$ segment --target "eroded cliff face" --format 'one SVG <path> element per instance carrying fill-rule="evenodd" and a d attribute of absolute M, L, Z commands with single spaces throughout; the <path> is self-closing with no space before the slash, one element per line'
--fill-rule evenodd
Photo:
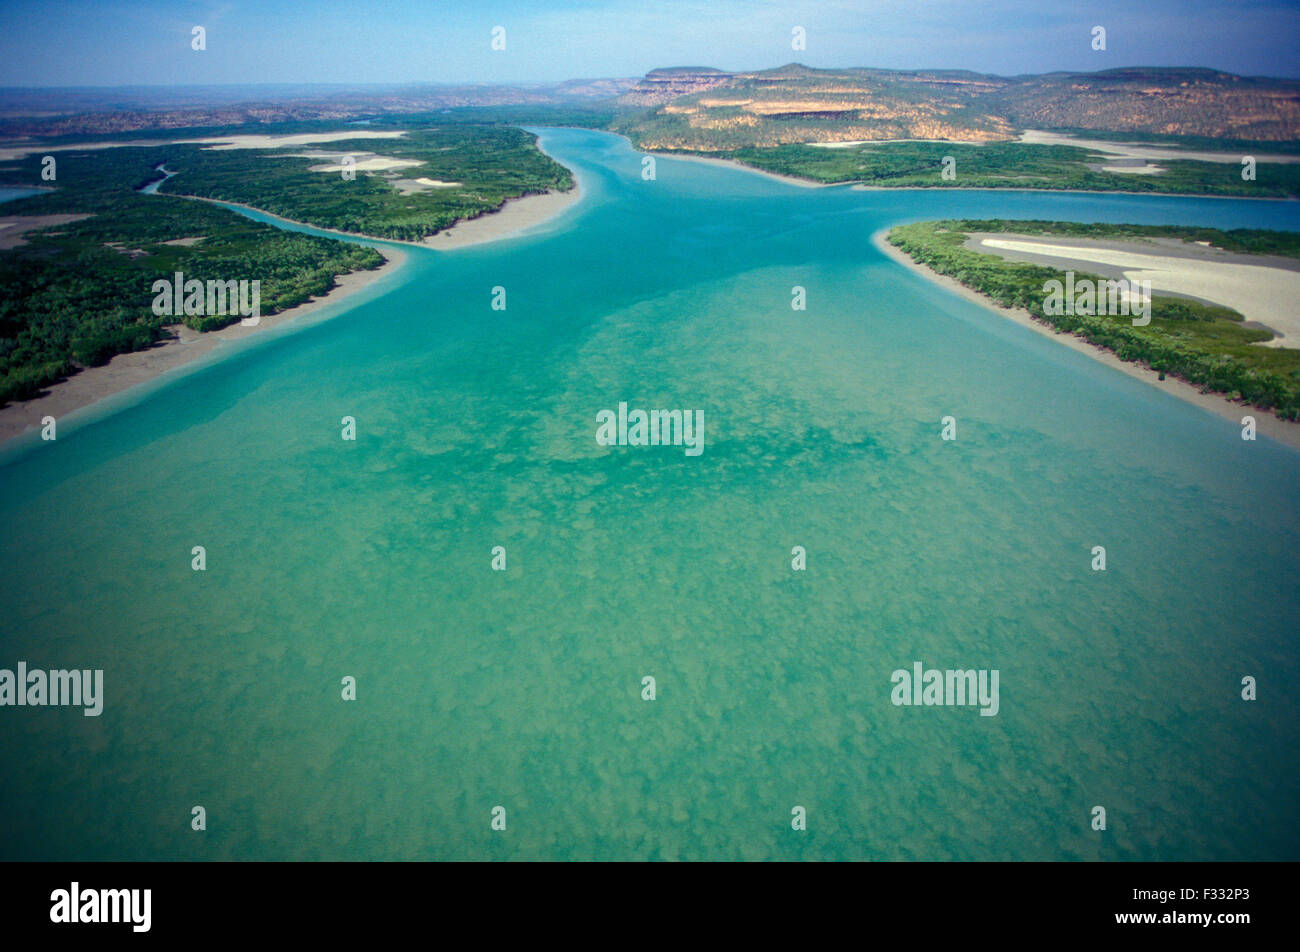
<path fill-rule="evenodd" d="M 628 127 L 645 148 L 721 150 L 802 142 L 830 142 L 908 138 L 949 138 L 967 141 L 987 141 L 1009 137 L 1013 130 L 1004 119 L 970 109 L 971 102 L 982 93 L 1003 87 L 1006 81 L 967 74 L 910 74 L 871 70 L 822 71 L 794 64 L 775 70 L 745 73 L 726 73 L 696 69 L 659 70 L 650 74 L 621 100 L 626 106 L 649 105 L 653 109 Z"/>
<path fill-rule="evenodd" d="M 675 99 L 703 92 L 721 86 L 728 86 L 733 80 L 735 75 L 719 70 L 702 67 L 683 67 L 677 68 L 651 70 L 638 84 L 621 97 L 620 103 L 631 106 L 657 106 L 669 103 Z"/>
<path fill-rule="evenodd" d="M 1072 128 L 1292 142 L 1300 137 L 1300 82 L 1251 78 L 1205 70 L 1150 71 L 1124 70 L 1092 75 L 1047 76 L 1008 87 L 992 98 L 991 108 L 1001 108 L 1009 120 L 1021 127 Z"/>

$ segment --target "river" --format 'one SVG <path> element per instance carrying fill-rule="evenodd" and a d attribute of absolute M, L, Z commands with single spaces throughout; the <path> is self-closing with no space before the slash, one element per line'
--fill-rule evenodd
<path fill-rule="evenodd" d="M 0 464 L 0 665 L 104 670 L 104 710 L 0 707 L 0 856 L 9 859 L 1298 859 L 1300 720 L 1295 634 L 1300 627 L 1300 456 L 1271 440 L 1241 441 L 1238 427 L 946 292 L 881 256 L 869 236 L 892 223 L 940 217 L 1013 217 L 1300 229 L 1300 203 L 1123 195 L 804 189 L 744 171 L 660 157 L 650 182 L 626 140 L 589 130 L 542 129 L 543 146 L 578 174 L 584 197 L 557 219 L 516 238 L 451 252 L 416 251 L 385 292 L 318 323 L 233 350 L 227 358 L 142 390 Z M 1000 708 L 893 705 L 891 674 L 913 666 L 1000 672 Z M 619 406 L 702 411 L 705 449 L 597 444 L 596 414 Z M 1243 677 L 1257 678 L 1259 700 L 1241 699 Z M 790 828 L 795 806 L 807 808 L 807 832 Z M 193 806 L 206 808 L 207 830 L 191 830 Z M 1106 547 L 1106 571 L 1092 571 L 1093 546 Z M 955 418 L 957 440 L 940 439 L 942 417 Z M 494 806 L 506 808 L 507 830 L 490 828 Z M 1107 830 L 1091 829 L 1093 807 L 1106 808 Z M 793 287 L 806 289 L 807 310 L 791 309 Z"/>

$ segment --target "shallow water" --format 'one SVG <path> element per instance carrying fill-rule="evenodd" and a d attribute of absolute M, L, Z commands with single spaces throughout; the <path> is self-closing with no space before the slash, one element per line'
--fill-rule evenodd
<path fill-rule="evenodd" d="M 107 701 L 97 719 L 70 708 L 0 708 L 0 857 L 54 859 L 736 858 L 743 859 L 1300 859 L 1296 632 L 1300 627 L 1300 454 L 1217 418 L 933 286 L 883 257 L 869 242 L 875 230 L 910 219 L 1004 216 L 1298 229 L 1300 203 L 1038 193 L 812 190 L 705 164 L 660 158 L 651 183 L 625 140 L 592 131 L 545 130 L 545 149 L 578 171 L 585 197 L 554 222 L 512 240 L 447 253 L 416 251 L 385 293 L 295 333 L 272 335 L 41 442 L 9 450 L 0 466 L 0 666 L 103 668 Z M 912 665 L 1000 670 L 1000 709 L 893 706 L 890 674 Z M 596 413 L 618 405 L 703 410 L 706 448 L 598 446 Z M 1259 679 L 1259 701 L 1239 699 L 1245 675 Z M 790 829 L 793 806 L 808 808 L 808 832 Z M 1107 571 L 1090 570 L 1092 546 L 1107 547 Z M 958 419 L 958 440 L 940 440 L 942 416 Z M 190 830 L 193 805 L 207 808 L 207 832 Z M 206 546 L 207 571 L 190 570 L 192 546 Z M 791 286 L 807 288 L 807 311 L 791 310 Z M 794 545 L 807 548 L 807 572 L 790 570 Z M 342 677 L 357 678 L 357 701 L 340 700 Z M 1089 828 L 1094 805 L 1107 808 L 1107 831 Z M 340 439 L 341 417 L 357 419 L 356 442 Z M 507 571 L 490 570 L 495 545 L 507 547 Z M 489 828 L 495 805 L 507 808 L 507 830 Z M 506 287 L 507 310 L 490 309 L 493 287 Z M 645 675 L 657 679 L 657 700 L 640 699 Z"/>

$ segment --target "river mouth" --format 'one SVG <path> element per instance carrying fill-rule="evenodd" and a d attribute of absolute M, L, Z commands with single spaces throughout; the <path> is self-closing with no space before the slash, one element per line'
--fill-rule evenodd
<path fill-rule="evenodd" d="M 1240 697 L 1243 676 L 1285 684 L 1300 674 L 1291 644 L 1300 609 L 1300 471 L 1293 451 L 1265 440 L 1245 446 L 1237 428 L 957 298 L 884 258 L 869 236 L 902 220 L 1017 216 L 1297 229 L 1296 203 L 1020 193 L 899 193 L 793 188 L 750 173 L 660 157 L 653 183 L 625 141 L 600 132 L 546 129 L 544 147 L 581 176 L 584 198 L 555 230 L 446 254 L 415 254 L 383 292 L 330 319 L 211 364 L 0 468 L 0 598 L 7 607 L 0 665 L 103 671 L 103 713 L 28 706 L 0 717 L 0 798 L 21 821 L 5 830 L 0 856 L 28 859 L 1288 859 L 1298 854 L 1293 819 L 1300 717 L 1285 691 L 1265 718 Z M 702 413 L 703 449 L 599 440 L 599 413 L 618 407 Z M 895 672 L 975 672 L 975 703 L 894 703 Z M 1113 821 L 1106 840 L 1091 833 L 1087 811 L 1101 802 Z M 194 805 L 207 808 L 209 835 L 188 835 Z M 806 807 L 812 837 L 791 834 L 793 807 Z M 508 837 L 490 829 L 495 806 L 509 813 Z"/>

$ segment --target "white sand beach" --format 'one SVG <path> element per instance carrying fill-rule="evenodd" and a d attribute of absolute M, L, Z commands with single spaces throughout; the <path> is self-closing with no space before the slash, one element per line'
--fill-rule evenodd
<path fill-rule="evenodd" d="M 323 173 L 338 173 L 349 169 L 355 172 L 382 171 L 420 166 L 425 163 L 419 161 L 386 157 L 365 153 L 371 157 L 365 158 L 357 158 L 349 165 L 343 164 L 344 155 L 340 154 L 337 161 L 310 166 L 308 171 Z"/>
<path fill-rule="evenodd" d="M 1096 346 L 1082 338 L 1062 332 L 1033 318 L 1029 312 L 1021 308 L 1004 308 L 983 295 L 949 277 L 918 264 L 908 255 L 889 243 L 885 237 L 889 229 L 883 229 L 872 235 L 872 243 L 890 259 L 932 282 L 990 311 L 1041 334 L 1147 384 L 1162 390 L 1236 424 L 1247 414 L 1255 417 L 1259 433 L 1300 450 L 1300 423 L 1281 420 L 1272 413 L 1229 399 L 1223 395 L 1202 391 L 1196 386 L 1170 376 L 1160 381 L 1158 373 L 1138 364 L 1123 361 L 1111 351 Z"/>
<path fill-rule="evenodd" d="M 1048 240 L 1013 236 L 972 236 L 975 250 L 1017 260 L 1035 260 L 1058 268 L 1087 270 L 1090 265 L 1108 265 L 1130 281 L 1151 281 L 1152 292 L 1167 292 L 1229 307 L 1243 315 L 1247 321 L 1260 323 L 1280 336 L 1256 346 L 1300 347 L 1300 312 L 1295 303 L 1300 300 L 1300 271 L 1243 263 L 1240 256 L 1231 261 L 1215 261 L 1213 250 L 1188 246 L 1203 253 L 1177 256 L 1137 252 L 1128 247 L 1114 248 L 1097 243 L 1057 243 Z"/>
<path fill-rule="evenodd" d="M 559 214 L 580 200 L 582 191 L 576 183 L 570 191 L 551 190 L 545 193 L 508 200 L 499 210 L 459 222 L 450 228 L 424 239 L 420 244 L 425 247 L 446 251 L 503 239 L 545 222 Z"/>
<path fill-rule="evenodd" d="M 822 141 L 805 143 L 812 147 L 836 149 L 863 146 L 884 145 L 896 143 L 910 143 L 949 144 L 978 147 L 987 144 L 982 140 L 961 140 L 939 139 L 909 138 L 888 138 L 884 139 L 864 140 Z"/>
<path fill-rule="evenodd" d="M 217 150 L 281 148 L 357 139 L 385 139 L 400 138 L 406 135 L 406 131 L 394 131 L 365 130 L 283 135 L 250 134 L 174 141 L 206 144 Z"/>
<path fill-rule="evenodd" d="M 760 175 L 792 185 L 804 188 L 819 188 L 828 187 L 827 183 L 821 183 L 804 179 L 761 170 L 730 159 L 682 154 L 671 152 L 648 152 L 644 154 L 673 159 L 714 165 L 720 167 L 736 169 Z"/>
<path fill-rule="evenodd" d="M 1189 150 L 1137 143 L 1128 143 L 1084 138 L 1038 130 L 1025 130 L 1017 141 L 1028 144 L 1045 145 L 1062 145 L 1086 148 L 1092 151 L 1119 158 L 1169 161 L 1174 160 L 1213 162 L 1240 165 L 1244 152 Z M 1300 162 L 1300 155 L 1262 153 L 1252 153 L 1258 162 L 1289 164 Z M 1109 169 L 1113 171 L 1132 171 L 1129 169 Z M 1140 134 L 1135 133 L 1134 138 L 1140 138 Z"/>
<path fill-rule="evenodd" d="M 1121 174 L 1146 175 L 1152 175 L 1164 173 L 1167 169 L 1154 165 L 1132 166 L 1102 165 L 1099 170 L 1103 171 Z"/>

